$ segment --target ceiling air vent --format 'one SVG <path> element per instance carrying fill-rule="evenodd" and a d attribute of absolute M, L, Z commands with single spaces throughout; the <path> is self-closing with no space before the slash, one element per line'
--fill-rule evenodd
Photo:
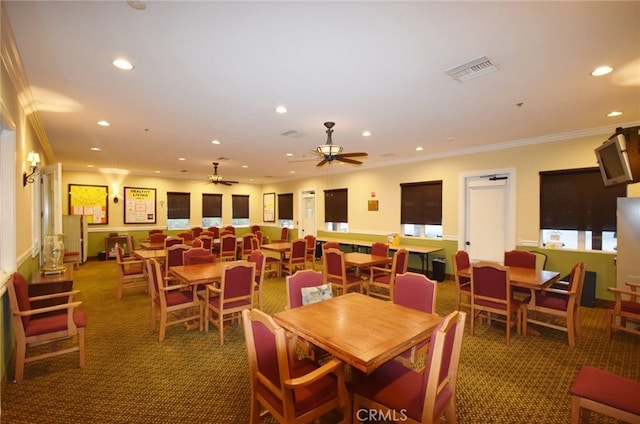
<path fill-rule="evenodd" d="M 461 65 L 446 70 L 446 73 L 458 81 L 463 82 L 495 71 L 498 69 L 488 58 L 483 56 Z"/>

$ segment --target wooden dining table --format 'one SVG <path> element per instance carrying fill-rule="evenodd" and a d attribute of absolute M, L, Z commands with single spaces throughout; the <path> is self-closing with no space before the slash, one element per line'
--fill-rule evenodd
<path fill-rule="evenodd" d="M 558 280 L 560 273 L 556 271 L 544 270 L 539 270 L 519 267 L 509 266 L 509 268 L 510 284 L 514 286 L 535 290 L 539 290 L 552 284 Z M 471 268 L 465 268 L 458 271 L 459 275 L 462 277 L 471 277 Z"/>
<path fill-rule="evenodd" d="M 155 259 L 159 261 L 164 261 L 166 258 L 166 250 L 162 249 L 136 249 L 132 252 L 135 258 L 143 260 Z"/>
<path fill-rule="evenodd" d="M 356 275 L 360 275 L 361 268 L 368 268 L 372 266 L 383 265 L 391 263 L 394 259 L 392 257 L 384 256 L 373 255 L 369 253 L 357 252 L 348 252 L 344 253 L 345 267 L 355 267 Z"/>
<path fill-rule="evenodd" d="M 290 251 L 291 247 L 291 242 L 277 242 L 273 243 L 262 244 L 261 249 L 272 251 L 276 252 L 280 254 L 281 259 L 284 259 L 286 253 Z"/>
<path fill-rule="evenodd" d="M 364 372 L 369 372 L 403 352 L 428 338 L 442 318 L 436 314 L 431 314 L 357 293 L 349 293 L 324 301 L 275 313 L 274 318 L 276 322 L 290 332 L 294 333 L 331 354 L 337 358 Z"/>
<path fill-rule="evenodd" d="M 223 268 L 231 264 L 238 263 L 245 263 L 248 261 L 233 261 L 219 262 L 221 261 L 213 263 L 194 264 L 188 265 L 182 265 L 169 267 L 169 271 L 170 275 L 181 281 L 183 284 L 192 285 L 206 284 L 210 283 L 219 282 L 222 276 Z"/>

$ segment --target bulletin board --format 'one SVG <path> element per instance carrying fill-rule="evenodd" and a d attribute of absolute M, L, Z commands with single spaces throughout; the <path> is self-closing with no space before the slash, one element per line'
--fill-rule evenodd
<path fill-rule="evenodd" d="M 87 218 L 87 223 L 91 225 L 103 225 L 108 224 L 108 186 L 85 185 L 69 184 L 69 215 L 83 215 Z"/>
<path fill-rule="evenodd" d="M 156 189 L 150 188 L 125 187 L 124 190 L 125 203 L 124 224 L 151 224 L 156 223 Z"/>

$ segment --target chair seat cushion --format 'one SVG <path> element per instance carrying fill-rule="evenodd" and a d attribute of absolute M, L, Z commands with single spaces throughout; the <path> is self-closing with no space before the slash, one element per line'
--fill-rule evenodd
<path fill-rule="evenodd" d="M 143 274 L 143 270 L 142 266 L 138 266 L 138 264 L 134 265 L 128 265 L 124 267 L 123 272 L 124 275 L 127 276 L 142 274 Z"/>
<path fill-rule="evenodd" d="M 570 389 L 570 394 L 587 399 L 638 415 L 640 415 L 640 402 L 638 402 L 638 393 L 640 393 L 640 382 L 611 373 L 588 365 L 583 365 L 575 379 Z"/>
<path fill-rule="evenodd" d="M 244 306 L 250 306 L 251 302 L 250 299 L 242 299 L 237 301 L 227 302 L 224 303 L 224 309 L 232 309 Z M 214 296 L 209 299 L 209 304 L 213 307 L 218 310 L 220 309 L 220 296 Z"/>
<path fill-rule="evenodd" d="M 506 310 L 507 304 L 482 299 L 478 299 L 474 301 L 475 304 L 496 309 Z M 519 299 L 511 299 L 511 307 L 514 312 L 522 303 Z"/>
<path fill-rule="evenodd" d="M 181 304 L 189 303 L 193 302 L 193 296 L 192 292 L 188 291 L 173 290 L 166 294 L 166 300 L 167 306 L 173 306 Z"/>
<path fill-rule="evenodd" d="M 636 314 L 640 314 L 640 303 L 632 301 L 624 301 L 624 299 L 621 303 L 621 310 L 625 312 L 630 312 Z"/>
<path fill-rule="evenodd" d="M 406 415 L 420 423 L 424 399 L 423 385 L 424 379 L 423 374 L 410 369 L 395 361 L 389 361 L 378 368 L 373 372 L 356 383 L 352 392 L 382 404 L 393 410 L 399 411 L 406 410 Z M 445 388 L 436 402 L 436 411 L 440 411 L 451 396 L 451 392 Z"/>
<path fill-rule="evenodd" d="M 540 294 L 536 294 L 535 300 L 536 306 L 563 311 L 567 310 L 568 304 L 568 296 L 549 296 Z"/>
<path fill-rule="evenodd" d="M 42 318 L 35 318 L 31 319 L 25 329 L 25 333 L 26 337 L 67 330 L 67 313 L 62 313 L 60 314 L 53 315 Z M 74 322 L 78 328 L 82 328 L 86 326 L 86 317 L 85 313 L 81 311 L 78 311 L 73 313 Z"/>
<path fill-rule="evenodd" d="M 470 282 L 468 282 L 460 285 L 460 290 L 463 291 L 471 293 L 471 286 Z"/>
<path fill-rule="evenodd" d="M 390 282 L 391 274 L 387 273 L 384 274 L 374 275 L 373 280 L 374 283 L 387 284 L 387 286 Z"/>

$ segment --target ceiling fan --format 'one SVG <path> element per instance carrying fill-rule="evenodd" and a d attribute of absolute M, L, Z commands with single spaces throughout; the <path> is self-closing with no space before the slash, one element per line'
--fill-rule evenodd
<path fill-rule="evenodd" d="M 343 148 L 341 146 L 333 144 L 332 139 L 333 128 L 336 124 L 333 122 L 325 122 L 324 125 L 327 129 L 326 131 L 327 135 L 327 140 L 326 144 L 318 146 L 315 152 L 323 158 L 316 166 L 320 167 L 335 160 L 337 161 L 355 165 L 361 165 L 362 161 L 351 159 L 355 157 L 366 157 L 369 155 L 364 152 L 342 153 Z"/>
<path fill-rule="evenodd" d="M 216 185 L 219 184 L 227 185 L 231 185 L 235 183 L 238 183 L 238 181 L 224 180 L 223 176 L 218 174 L 218 167 L 219 163 L 217 162 L 213 162 L 214 171 L 213 175 L 209 175 L 208 178 L 209 182 Z"/>

